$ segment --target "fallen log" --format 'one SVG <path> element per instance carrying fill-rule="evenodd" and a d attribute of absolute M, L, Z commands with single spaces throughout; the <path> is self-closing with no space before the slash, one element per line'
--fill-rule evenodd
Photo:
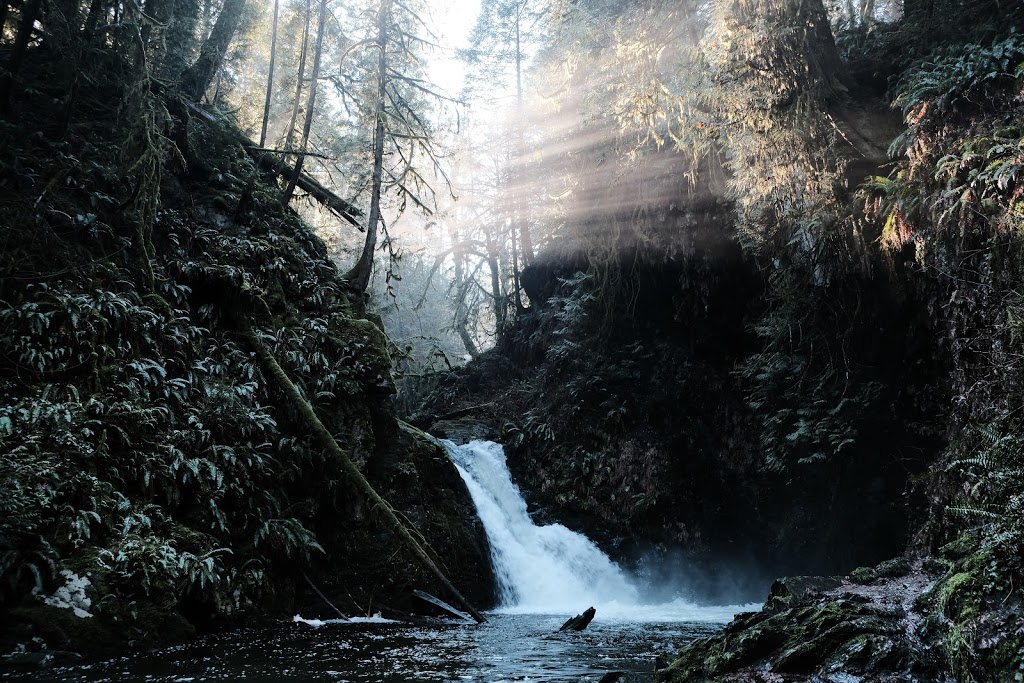
<path fill-rule="evenodd" d="M 582 613 L 569 619 L 559 628 L 559 632 L 568 631 L 581 631 L 585 629 L 593 619 L 596 614 L 595 607 L 591 607 Z"/>
<path fill-rule="evenodd" d="M 243 134 L 227 127 L 218 117 L 193 103 L 188 102 L 187 107 L 206 122 L 224 127 L 246 150 L 259 167 L 273 172 L 278 176 L 290 179 L 294 173 L 294 167 L 266 151 Z M 356 218 L 362 215 L 362 211 L 334 193 L 307 174 L 301 173 L 295 185 L 304 191 L 335 214 L 358 228 L 364 229 Z"/>
<path fill-rule="evenodd" d="M 390 504 L 377 493 L 320 420 L 311 404 L 300 392 L 249 324 L 239 320 L 239 330 L 246 343 L 255 354 L 262 373 L 267 381 L 288 398 L 289 403 L 302 417 L 312 431 L 312 435 L 330 455 L 334 461 L 369 502 L 370 508 L 381 513 L 384 519 L 425 568 L 456 598 L 457 603 L 463 607 L 478 624 L 487 621 L 469 602 L 441 571 L 400 519 Z M 255 307 L 266 309 L 266 304 L 258 298 Z"/>
<path fill-rule="evenodd" d="M 473 621 L 472 617 L 468 614 L 459 610 L 440 599 L 423 591 L 417 590 L 413 590 L 413 594 L 417 597 L 436 606 L 449 613 L 466 621 Z"/>

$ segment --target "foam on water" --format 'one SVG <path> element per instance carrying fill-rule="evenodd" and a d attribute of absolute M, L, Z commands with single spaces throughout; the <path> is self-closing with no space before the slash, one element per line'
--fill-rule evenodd
<path fill-rule="evenodd" d="M 500 603 L 495 612 L 510 614 L 575 614 L 593 605 L 603 620 L 642 622 L 668 622 L 679 621 L 726 622 L 737 612 L 757 609 L 758 605 L 699 606 L 681 599 L 660 603 L 645 602 L 642 592 L 626 573 L 586 537 L 559 524 L 537 526 L 529 516 L 526 504 L 508 469 L 502 446 L 488 441 L 474 441 L 461 446 L 444 440 L 448 453 L 466 484 L 482 522 L 491 548 L 492 562 L 500 593 Z"/>

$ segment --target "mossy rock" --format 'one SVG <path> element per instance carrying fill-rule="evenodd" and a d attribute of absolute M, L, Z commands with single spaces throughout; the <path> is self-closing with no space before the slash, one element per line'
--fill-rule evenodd
<path fill-rule="evenodd" d="M 872 583 L 879 577 L 875 569 L 868 567 L 858 567 L 850 573 L 849 578 L 851 582 L 862 585 L 867 585 Z"/>
<path fill-rule="evenodd" d="M 720 635 L 691 643 L 669 667 L 658 672 L 658 680 L 685 683 L 693 681 L 746 680 L 756 672 L 771 671 L 787 680 L 793 675 L 799 679 L 856 681 L 870 672 L 896 669 L 909 658 L 905 647 L 900 644 L 902 628 L 896 615 L 884 614 L 862 602 L 840 599 L 814 601 L 816 597 L 838 584 L 836 577 L 794 577 L 799 580 L 780 580 L 776 595 L 782 594 L 787 581 L 791 591 L 800 591 L 801 598 L 789 592 L 779 598 L 788 600 L 795 606 L 783 609 L 776 601 L 777 611 L 742 615 L 726 627 Z"/>
<path fill-rule="evenodd" d="M 796 576 L 777 579 L 772 585 L 769 595 L 763 609 L 768 612 L 774 613 L 792 606 L 803 600 L 818 596 L 828 591 L 839 587 L 843 583 L 842 577 Z"/>
<path fill-rule="evenodd" d="M 977 535 L 971 531 L 962 535 L 958 538 L 941 547 L 938 554 L 942 558 L 953 561 L 961 560 L 972 552 L 976 550 L 979 542 Z"/>
<path fill-rule="evenodd" d="M 912 564 L 908 559 L 901 557 L 891 559 L 883 562 L 876 566 L 875 571 L 878 577 L 883 578 L 898 578 L 906 576 L 912 572 Z"/>

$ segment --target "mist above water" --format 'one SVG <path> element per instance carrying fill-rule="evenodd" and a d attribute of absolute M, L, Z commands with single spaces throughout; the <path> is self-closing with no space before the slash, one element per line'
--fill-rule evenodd
<path fill-rule="evenodd" d="M 490 545 L 492 562 L 500 596 L 497 612 L 515 614 L 576 614 L 593 605 L 601 619 L 648 622 L 691 621 L 728 621 L 737 612 L 756 609 L 757 605 L 700 606 L 681 598 L 666 600 L 652 598 L 676 592 L 663 585 L 651 591 L 642 587 L 586 537 L 559 524 L 537 526 L 529 516 L 526 504 L 508 469 L 502 446 L 488 441 L 474 441 L 461 446 L 444 440 L 448 453 L 466 484 L 482 522 Z"/>

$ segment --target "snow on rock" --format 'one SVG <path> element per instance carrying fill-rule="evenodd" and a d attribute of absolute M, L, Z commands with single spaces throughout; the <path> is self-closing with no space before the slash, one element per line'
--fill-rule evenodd
<path fill-rule="evenodd" d="M 72 609 L 74 614 L 81 618 L 89 618 L 93 616 L 88 610 L 91 606 L 91 600 L 86 594 L 86 589 L 92 584 L 88 576 L 79 576 L 66 568 L 59 573 L 65 578 L 65 585 L 61 586 L 51 596 L 43 596 L 42 600 L 45 604 L 59 608 Z M 40 591 L 38 587 L 33 591 L 33 595 L 38 595 Z"/>

